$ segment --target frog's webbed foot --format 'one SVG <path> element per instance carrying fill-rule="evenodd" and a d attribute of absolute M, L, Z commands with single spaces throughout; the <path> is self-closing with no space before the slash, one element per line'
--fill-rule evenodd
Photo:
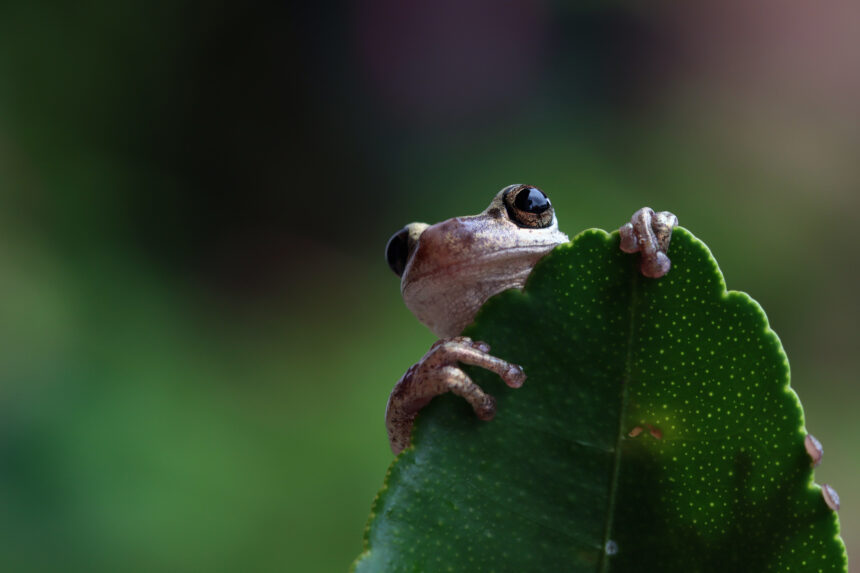
<path fill-rule="evenodd" d="M 625 252 L 630 253 L 641 252 L 640 269 L 643 275 L 650 278 L 660 278 L 670 270 L 671 263 L 666 253 L 670 242 L 673 228 L 679 224 L 676 216 L 668 211 L 656 212 L 646 207 L 639 210 L 632 216 L 631 221 L 620 228 L 621 241 L 620 248 Z"/>
<path fill-rule="evenodd" d="M 495 400 L 472 381 L 456 363 L 462 363 L 482 367 L 499 375 L 508 386 L 517 388 L 521 386 L 526 377 L 521 367 L 492 356 L 488 353 L 490 348 L 486 343 L 471 340 L 465 336 L 438 340 L 417 364 L 410 367 L 391 392 L 386 411 L 386 425 L 392 451 L 397 454 L 409 445 L 413 422 L 418 412 L 434 397 L 449 391 L 466 399 L 471 405 L 478 417 L 483 420 L 491 420 L 495 413 Z"/>

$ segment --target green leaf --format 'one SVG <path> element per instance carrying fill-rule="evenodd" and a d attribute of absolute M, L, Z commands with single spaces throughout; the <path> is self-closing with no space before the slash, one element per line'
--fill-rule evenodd
<path fill-rule="evenodd" d="M 636 257 L 619 251 L 617 235 L 589 229 L 541 261 L 523 292 L 509 291 L 490 299 L 465 334 L 490 343 L 494 354 L 524 366 L 528 378 L 522 389 L 511 390 L 486 371 L 469 369 L 475 381 L 497 398 L 498 412 L 493 422 L 479 422 L 464 400 L 448 395 L 435 399 L 419 416 L 411 446 L 396 459 L 376 500 L 366 532 L 365 551 L 354 564 L 355 572 L 438 571 L 628 571 L 637 573 L 683 571 L 847 571 L 846 557 L 835 512 L 828 508 L 813 478 L 800 402 L 789 386 L 789 366 L 779 341 L 758 304 L 742 292 L 727 292 L 720 272 L 707 247 L 682 228 L 675 231 L 670 252 L 674 268 L 658 281 L 639 276 Z"/>

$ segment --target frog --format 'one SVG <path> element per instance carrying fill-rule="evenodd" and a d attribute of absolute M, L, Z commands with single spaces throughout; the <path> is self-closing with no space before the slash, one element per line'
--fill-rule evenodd
<path fill-rule="evenodd" d="M 477 215 L 453 218 L 431 225 L 419 222 L 409 223 L 390 237 L 385 249 L 387 264 L 400 279 L 402 299 L 409 310 L 439 338 L 421 359 L 407 370 L 391 391 L 386 408 L 385 421 L 391 451 L 397 455 L 410 445 L 412 430 L 417 415 L 435 396 L 450 392 L 466 400 L 480 420 L 491 421 L 496 413 L 495 399 L 472 381 L 460 365 L 476 366 L 495 373 L 511 388 L 520 388 L 527 378 L 523 368 L 491 354 L 489 344 L 460 335 L 464 328 L 472 322 L 477 312 L 490 297 L 509 289 L 522 289 L 534 266 L 554 248 L 569 241 L 569 237 L 559 229 L 557 217 L 549 197 L 538 187 L 528 184 L 512 184 L 495 194 L 487 208 Z M 668 211 L 658 212 L 643 206 L 619 230 L 621 250 L 628 253 L 640 253 L 639 269 L 645 277 L 657 279 L 669 272 L 672 264 L 667 254 L 673 228 L 679 223 L 677 217 Z"/>

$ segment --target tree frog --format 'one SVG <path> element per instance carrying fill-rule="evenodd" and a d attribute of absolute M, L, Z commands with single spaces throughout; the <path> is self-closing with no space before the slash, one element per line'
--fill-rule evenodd
<path fill-rule="evenodd" d="M 392 390 L 386 410 L 386 426 L 392 451 L 397 454 L 409 445 L 413 422 L 418 412 L 434 397 L 449 391 L 466 399 L 481 420 L 491 420 L 495 413 L 495 401 L 467 376 L 457 363 L 480 366 L 498 374 L 509 387 L 518 388 L 527 378 L 522 368 L 490 354 L 489 345 L 459 335 L 487 299 L 504 290 L 523 287 L 534 265 L 557 245 L 568 242 L 568 236 L 559 230 L 556 216 L 548 196 L 534 185 L 516 184 L 505 187 L 495 195 L 487 209 L 478 215 L 453 218 L 434 225 L 410 223 L 393 235 L 386 246 L 386 259 L 391 268 L 401 279 L 401 291 L 404 302 L 417 318 L 440 338 L 418 362 L 408 369 Z M 668 271 L 671 265 L 666 253 L 677 218 L 669 212 L 656 213 L 648 207 L 638 210 L 628 223 L 620 229 L 622 249 L 626 252 L 641 252 L 641 273 L 657 279 Z"/>

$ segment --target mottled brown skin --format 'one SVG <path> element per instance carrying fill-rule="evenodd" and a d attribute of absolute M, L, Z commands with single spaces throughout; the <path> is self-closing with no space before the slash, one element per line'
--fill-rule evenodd
<path fill-rule="evenodd" d="M 386 411 L 386 425 L 392 450 L 396 454 L 408 447 L 414 420 L 418 412 L 435 396 L 450 391 L 466 399 L 481 420 L 491 420 L 495 413 L 495 401 L 467 376 L 457 363 L 480 366 L 498 374 L 509 387 L 518 388 L 526 377 L 521 367 L 490 355 L 488 345 L 459 335 L 487 299 L 504 290 L 522 287 L 535 264 L 556 246 L 568 241 L 568 236 L 559 231 L 556 216 L 544 194 L 532 186 L 512 185 L 500 190 L 485 211 L 475 216 L 454 218 L 431 226 L 414 222 L 395 234 L 389 246 L 399 237 L 397 252 L 407 258 L 392 267 L 401 277 L 401 292 L 407 307 L 440 338 L 417 364 L 410 367 L 391 392 Z M 636 213 L 626 233 L 629 247 L 642 252 L 642 271 L 647 276 L 662 276 L 668 269 L 668 259 L 665 254 L 676 218 L 668 213 L 655 214 L 647 208 Z M 520 192 L 538 200 L 536 205 L 527 200 L 516 201 Z"/>

